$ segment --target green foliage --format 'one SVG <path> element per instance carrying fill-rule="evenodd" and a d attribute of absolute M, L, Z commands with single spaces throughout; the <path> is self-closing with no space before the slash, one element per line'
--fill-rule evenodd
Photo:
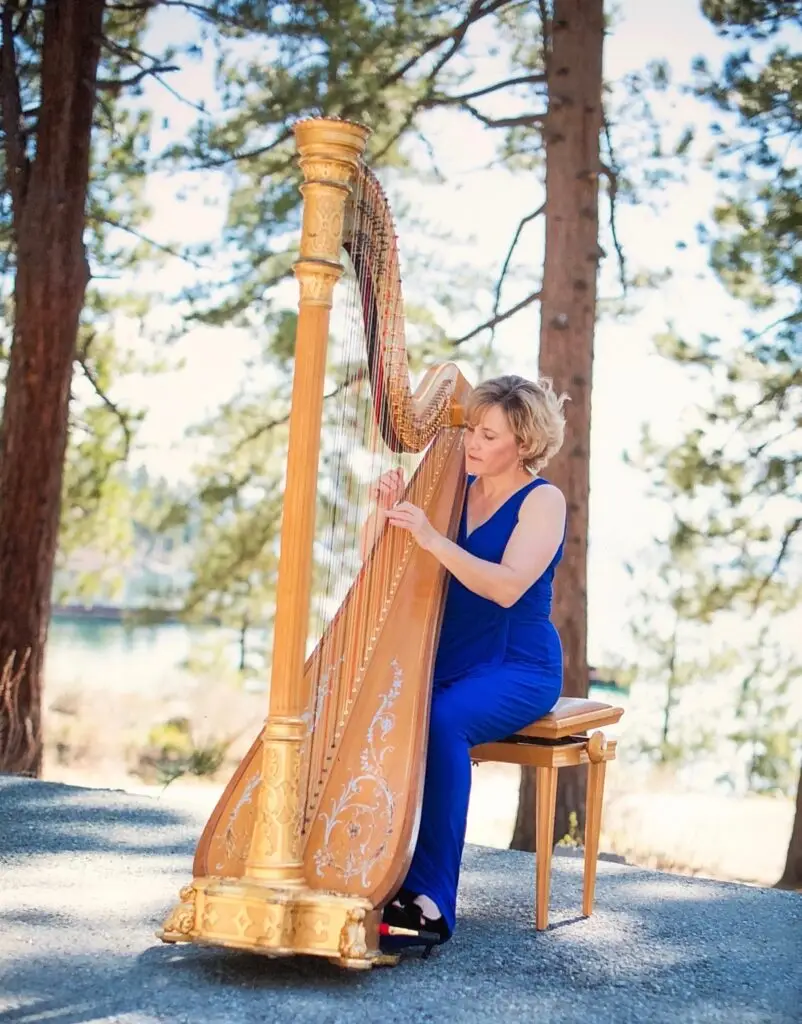
<path fill-rule="evenodd" d="M 217 169 L 227 177 L 228 213 L 222 238 L 215 240 L 215 256 L 227 266 L 226 279 L 197 283 L 186 293 L 195 317 L 212 324 L 229 323 L 258 330 L 274 316 L 274 286 L 289 275 L 299 228 L 300 194 L 292 125 L 306 116 L 327 115 L 362 121 L 372 128 L 371 166 L 409 174 L 412 168 L 403 144 L 414 135 L 425 112 L 438 105 L 454 103 L 448 92 L 468 71 L 456 67 L 468 30 L 510 4 L 505 0 L 470 6 L 442 0 L 396 0 L 380 3 L 352 0 L 343 3 L 229 4 L 217 19 L 215 37 L 217 107 L 202 112 L 187 142 L 174 146 L 167 155 L 184 168 Z"/>
<path fill-rule="evenodd" d="M 202 112 L 188 141 L 172 148 L 166 157 L 181 168 L 216 169 L 225 176 L 228 206 L 222 238 L 215 240 L 215 258 L 225 270 L 222 279 L 195 282 L 184 295 L 191 320 L 245 327 L 262 345 L 240 392 L 193 432 L 204 441 L 205 458 L 197 467 L 196 494 L 168 511 L 194 522 L 197 538 L 187 591 L 172 595 L 187 619 L 213 620 L 242 631 L 270 629 L 273 610 L 296 317 L 276 285 L 289 275 L 297 244 L 300 210 L 299 180 L 291 125 L 302 117 L 323 113 L 361 120 L 371 125 L 370 162 L 391 184 L 430 173 L 409 155 L 428 112 L 437 106 L 453 106 L 478 117 L 473 101 L 454 93 L 472 68 L 462 53 L 473 27 L 516 5 L 500 1 L 470 6 L 433 0 L 398 0 L 379 4 L 355 0 L 340 4 L 247 5 L 248 32 L 220 18 L 214 22 L 218 105 Z M 405 245 L 406 311 L 412 373 L 435 357 L 450 358 L 456 354 L 441 328 L 444 315 L 470 317 L 478 297 L 490 284 L 469 266 L 435 259 L 431 252 L 431 230 L 404 201 L 402 187 L 393 208 L 407 238 L 420 239 L 420 245 Z M 313 633 L 320 631 L 331 586 L 334 551 L 341 560 L 354 546 L 354 524 L 365 487 L 349 466 L 336 403 L 349 369 L 334 360 L 329 368 L 321 460 Z M 345 409 L 351 427 L 368 420 L 357 407 Z M 238 24 L 247 6 L 231 4 L 225 10 Z M 502 16 L 493 22 L 493 31 L 510 33 Z M 342 564 L 344 578 L 352 578 L 356 564 Z M 543 89 L 532 75 L 522 87 Z M 333 507 L 343 514 L 342 524 L 334 527 Z M 348 402 L 365 404 L 355 390 Z M 200 247 L 193 256 L 207 256 L 209 247 Z"/>
<path fill-rule="evenodd" d="M 798 24 L 802 15 L 802 4 L 797 0 L 702 0 L 701 5 L 702 11 L 721 34 L 738 38 L 745 36 L 752 40 L 762 40 L 770 37 L 784 28 Z"/>
<path fill-rule="evenodd" d="M 802 671 L 795 658 L 776 643 L 772 643 L 769 628 L 764 626 L 744 661 L 736 708 L 736 725 L 729 738 L 746 756 L 746 784 L 749 789 L 765 792 L 776 792 L 790 796 L 794 791 L 797 775 L 796 752 L 802 742 L 802 716 L 794 714 L 792 700 L 802 678 Z"/>
<path fill-rule="evenodd" d="M 185 718 L 173 718 L 151 729 L 147 741 L 147 746 L 140 756 L 138 772 L 147 779 L 153 778 L 161 785 L 167 785 L 184 775 L 203 777 L 214 776 L 222 765 L 234 737 L 222 740 L 212 740 L 199 744 L 194 740 L 189 721 Z"/>
<path fill-rule="evenodd" d="M 721 137 L 715 159 L 725 193 L 704 236 L 711 244 L 711 265 L 728 292 L 753 308 L 755 321 L 738 344 L 706 336 L 693 343 L 666 336 L 661 345 L 663 353 L 680 362 L 707 370 L 715 399 L 698 417 L 681 445 L 658 457 L 666 467 L 665 482 L 673 493 L 694 498 L 705 519 L 688 515 L 686 528 L 714 541 L 720 554 L 717 587 L 723 585 L 723 597 L 744 597 L 753 607 L 769 599 L 785 611 L 799 596 L 800 579 L 795 565 L 802 525 L 799 513 L 802 410 L 799 385 L 802 381 L 802 115 L 802 54 L 792 52 L 785 43 L 776 43 L 760 61 L 747 49 L 728 58 L 719 76 L 698 61 L 697 92 L 729 115 L 733 126 Z M 704 9 L 721 31 L 763 40 L 793 22 L 795 4 L 724 2 L 704 4 Z"/>
<path fill-rule="evenodd" d="M 571 811 L 569 815 L 569 831 L 555 844 L 559 847 L 574 849 L 581 848 L 583 843 L 578 825 L 578 819 L 575 811 Z"/>
<path fill-rule="evenodd" d="M 201 41 L 205 54 L 214 53 L 216 94 L 212 103 L 202 103 L 188 139 L 155 158 L 149 153 L 150 114 L 134 105 L 100 103 L 90 221 L 97 262 L 126 274 L 163 253 L 139 228 L 149 213 L 140 202 L 146 168 L 160 167 L 217 174 L 227 211 L 222 236 L 201 245 L 175 247 L 196 264 L 214 258 L 215 274 L 196 274 L 175 309 L 185 325 L 242 326 L 263 343 L 260 357 L 242 391 L 195 431 L 208 456 L 198 468 L 195 494 L 176 496 L 150 513 L 148 527 L 159 531 L 182 519 L 198 538 L 187 591 L 183 579 L 157 597 L 166 613 L 181 607 L 190 620 L 215 620 L 240 630 L 269 625 L 272 607 L 295 317 L 275 287 L 290 275 L 298 233 L 300 209 L 299 178 L 291 126 L 300 118 L 321 113 L 364 120 L 372 126 L 371 164 L 400 181 L 413 172 L 408 147 L 426 113 L 437 105 L 455 105 L 480 118 L 473 102 L 452 95 L 471 68 L 462 55 L 470 31 L 485 20 L 509 34 L 511 23 L 495 16 L 516 5 L 500 0 L 472 6 L 435 0 L 396 0 L 379 4 L 354 0 L 336 4 L 227 3 L 196 13 L 203 24 Z M 119 559 L 132 551 L 134 517 L 145 514 L 139 492 L 135 516 L 125 476 L 115 470 L 130 448 L 139 418 L 109 398 L 118 375 L 137 366 L 125 366 L 112 339 L 121 314 L 145 318 L 145 309 L 117 311 L 106 296 L 94 298 L 81 363 L 91 387 L 82 389 L 93 408 L 77 415 L 65 490 L 65 527 L 62 550 L 67 555 L 94 535 Z M 404 251 L 407 272 L 419 285 L 406 310 L 414 336 L 413 371 L 428 350 L 452 355 L 439 322 L 445 313 L 469 318 L 476 299 L 490 284 L 466 266 L 438 265 L 426 244 L 432 229 L 401 202 L 395 206 L 408 235 L 419 235 L 424 245 Z M 128 23 L 120 12 L 103 77 L 125 81 L 145 16 Z M 166 67 L 177 57 L 174 50 L 152 59 L 148 67 Z M 99 585 L 96 575 L 84 576 L 82 595 Z M 540 82 L 526 80 L 519 89 L 542 89 Z"/>
<path fill-rule="evenodd" d="M 800 4 L 709 0 L 702 8 L 723 36 L 748 39 L 751 47 L 732 53 L 718 71 L 699 59 L 695 65 L 697 95 L 714 105 L 721 119 L 712 126 L 717 141 L 708 161 L 721 182 L 721 196 L 708 225 L 700 226 L 700 237 L 710 245 L 710 264 L 725 289 L 749 309 L 750 326 L 740 339 L 705 336 L 689 341 L 670 329 L 656 340 L 662 354 L 686 367 L 689 377 L 703 383 L 710 400 L 687 412 L 682 440 L 666 447 L 645 434 L 640 463 L 648 473 L 656 500 L 673 511 L 661 571 L 646 585 L 655 591 L 667 583 L 672 614 L 657 632 L 648 625 L 639 638 L 656 656 L 666 690 L 662 751 L 678 754 L 671 736 L 671 715 L 682 699 L 706 681 L 717 680 L 724 704 L 712 738 L 717 745 L 733 744 L 746 765 L 742 781 L 750 788 L 791 792 L 801 732 L 793 692 L 799 676 L 782 635 L 802 596 L 800 567 L 802 435 L 802 225 L 802 54 L 793 51 L 782 31 L 800 14 Z M 733 636 L 714 653 L 705 650 L 705 635 L 716 626 Z M 682 636 L 708 660 L 680 658 Z"/>
<path fill-rule="evenodd" d="M 134 501 L 124 469 L 141 419 L 141 411 L 129 409 L 114 399 L 115 386 L 127 373 L 149 371 L 147 360 L 119 345 L 120 328 L 144 318 L 149 296 L 137 291 L 133 278 L 146 264 L 155 265 L 165 255 L 140 232 L 150 213 L 143 194 L 149 162 L 150 112 L 136 105 L 140 84 L 128 85 L 149 66 L 162 66 L 175 56 L 174 52 L 150 58 L 142 49 L 148 14 L 144 6 L 107 10 L 93 129 L 91 173 L 84 235 L 91 277 L 78 339 L 69 442 L 64 476 L 60 552 L 62 563 L 89 546 L 117 560 L 125 556 L 133 543 L 131 508 Z M 27 159 L 35 157 L 41 89 L 42 6 L 29 5 L 13 24 Z M 12 301 L 16 244 L 12 228 L 4 135 L 0 140 L 0 284 L 2 331 L 8 342 L 0 347 L 0 363 L 7 358 L 13 320 Z M 72 597 L 99 595 L 120 582 L 89 572 L 70 576 Z M 126 288 L 115 283 L 124 276 Z"/>

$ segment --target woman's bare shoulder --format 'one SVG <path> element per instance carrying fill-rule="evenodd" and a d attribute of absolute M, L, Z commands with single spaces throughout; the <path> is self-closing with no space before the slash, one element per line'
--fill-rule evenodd
<path fill-rule="evenodd" d="M 565 516 L 566 502 L 563 492 L 555 485 L 546 481 L 537 487 L 533 487 L 524 499 L 521 505 L 521 513 L 525 516 L 532 515 L 539 518 L 545 513 L 551 513 Z"/>

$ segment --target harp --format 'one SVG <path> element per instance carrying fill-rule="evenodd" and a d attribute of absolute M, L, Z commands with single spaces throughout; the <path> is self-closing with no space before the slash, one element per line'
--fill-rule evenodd
<path fill-rule="evenodd" d="M 321 955 L 345 967 L 365 969 L 380 961 L 378 934 L 381 910 L 403 881 L 414 849 L 422 795 L 431 681 L 446 582 L 441 566 L 401 531 L 384 529 L 307 658 L 327 356 L 334 289 L 344 270 L 344 250 L 357 297 L 365 370 L 353 378 L 364 383 L 370 416 L 365 432 L 394 453 L 418 453 L 419 462 L 407 488 L 407 498 L 424 508 L 436 529 L 454 536 L 464 495 L 462 410 L 471 388 L 453 363 L 431 367 L 412 391 L 406 350 L 398 252 L 391 214 L 379 184 L 362 160 L 369 131 L 352 122 L 313 118 L 294 127 L 302 173 L 303 217 L 296 275 L 300 287 L 286 479 L 274 625 L 269 712 L 263 728 L 226 787 L 198 842 L 192 875 L 159 935 L 165 942 L 192 942 L 244 949 L 272 956 Z"/>

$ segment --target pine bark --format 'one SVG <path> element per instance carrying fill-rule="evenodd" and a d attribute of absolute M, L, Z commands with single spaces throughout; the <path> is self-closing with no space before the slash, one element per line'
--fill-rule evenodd
<path fill-rule="evenodd" d="M 68 432 L 70 389 L 78 330 L 89 275 L 83 237 L 89 176 L 92 125 L 105 0 L 46 0 L 44 11 L 41 63 L 41 101 L 34 158 L 27 154 L 21 128 L 14 42 L 16 3 L 6 2 L 1 16 L 3 32 L 1 90 L 6 156 L 7 187 L 11 194 L 15 251 L 14 324 L 0 441 L 0 772 L 39 775 L 42 761 L 42 674 L 60 515 L 62 479 Z"/>
<path fill-rule="evenodd" d="M 598 265 L 601 253 L 598 241 L 598 180 L 600 168 L 599 140 L 602 127 L 602 66 L 604 27 L 603 0 L 555 0 L 553 21 L 547 28 L 547 60 L 548 108 L 544 128 L 546 159 L 545 261 L 542 286 L 539 373 L 553 379 L 557 392 L 567 391 L 571 400 L 566 409 L 567 426 L 563 449 L 547 470 L 547 476 L 566 496 L 568 516 L 565 552 L 556 577 L 553 619 L 563 642 L 565 671 L 564 696 L 588 696 L 587 643 L 587 555 L 591 394 Z M 585 771 L 572 767 L 559 772 L 555 842 L 569 833 L 571 812 L 576 814 L 580 836 L 584 828 L 585 798 Z M 524 768 L 512 848 L 534 850 L 534 770 Z"/>
<path fill-rule="evenodd" d="M 776 884 L 777 888 L 789 889 L 802 891 L 802 768 L 800 774 L 797 792 L 795 814 L 784 871 L 780 879 Z"/>

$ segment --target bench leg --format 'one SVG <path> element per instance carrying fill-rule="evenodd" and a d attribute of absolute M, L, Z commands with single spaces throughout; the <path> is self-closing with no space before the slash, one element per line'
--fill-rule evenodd
<path fill-rule="evenodd" d="M 548 927 L 551 870 L 554 825 L 556 804 L 558 769 L 554 767 L 537 767 L 536 773 L 536 929 L 540 931 Z"/>
<path fill-rule="evenodd" d="M 582 907 L 583 915 L 587 917 L 592 914 L 594 900 L 600 837 L 600 830 L 606 765 L 605 760 L 597 763 L 590 763 L 588 767 L 586 798 L 586 814 L 585 833 L 583 903 Z"/>

